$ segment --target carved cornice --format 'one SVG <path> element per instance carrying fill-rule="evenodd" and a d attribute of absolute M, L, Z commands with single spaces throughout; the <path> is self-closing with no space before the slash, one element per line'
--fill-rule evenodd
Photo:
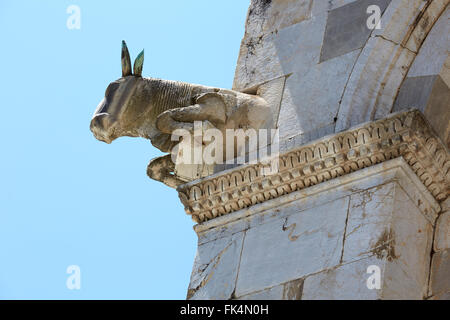
<path fill-rule="evenodd" d="M 437 201 L 445 200 L 449 194 L 450 178 L 450 153 L 436 136 L 420 112 L 415 110 L 405 112 L 394 114 L 387 118 L 362 125 L 295 149 L 279 156 L 279 173 L 267 176 L 261 175 L 264 164 L 245 165 L 185 184 L 178 188 L 179 196 L 185 207 L 186 213 L 192 216 L 193 220 L 199 223 L 317 184 L 394 158 L 403 157 Z"/>

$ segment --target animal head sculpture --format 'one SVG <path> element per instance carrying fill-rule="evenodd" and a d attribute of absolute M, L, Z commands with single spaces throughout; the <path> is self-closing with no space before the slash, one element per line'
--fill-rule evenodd
<path fill-rule="evenodd" d="M 126 43 L 122 41 L 121 63 L 122 65 L 122 77 L 117 80 L 110 83 L 105 92 L 105 96 L 98 106 L 90 123 L 90 128 L 96 138 L 101 141 L 109 143 L 120 136 L 133 136 L 131 137 L 141 136 L 140 132 L 135 131 L 139 128 L 135 124 L 139 122 L 139 118 L 145 110 L 136 110 L 137 107 L 147 105 L 147 103 L 140 103 L 136 100 L 149 98 L 141 95 L 136 95 L 136 89 L 143 85 L 142 73 L 144 58 L 144 50 L 141 51 L 135 60 L 132 73 L 130 55 Z"/>
<path fill-rule="evenodd" d="M 135 60 L 132 73 L 130 56 L 125 42 L 123 40 L 121 57 L 122 71 L 122 77 L 110 84 L 106 90 L 105 96 L 96 109 L 90 124 L 90 129 L 98 140 L 109 143 L 121 136 L 139 137 L 148 138 L 155 147 L 164 152 L 171 152 L 177 141 L 172 141 L 172 134 L 178 129 L 193 131 L 195 121 L 205 121 L 223 133 L 226 129 L 249 128 L 259 129 L 266 126 L 271 117 L 270 110 L 266 101 L 260 97 L 235 91 L 182 82 L 142 77 L 142 71 L 144 59 L 144 51 L 140 53 Z M 174 188 L 182 182 L 174 173 L 174 165 L 170 154 L 150 161 L 147 172 L 152 179 L 158 180 Z"/>

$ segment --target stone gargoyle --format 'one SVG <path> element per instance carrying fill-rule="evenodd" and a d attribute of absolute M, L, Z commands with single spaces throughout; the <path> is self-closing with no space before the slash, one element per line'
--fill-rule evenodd
<path fill-rule="evenodd" d="M 194 128 L 193 121 L 209 121 L 214 127 L 223 132 L 227 129 L 248 128 L 258 129 L 264 126 L 270 116 L 270 109 L 264 99 L 258 96 L 230 90 L 182 82 L 142 77 L 142 71 L 144 59 L 144 50 L 139 54 L 135 60 L 132 73 L 130 56 L 125 41 L 122 41 L 121 63 L 122 67 L 122 77 L 115 81 L 110 83 L 106 90 L 104 98 L 97 107 L 90 124 L 90 128 L 97 140 L 109 143 L 121 136 L 142 137 L 150 140 L 153 146 L 170 154 L 150 160 L 147 170 L 148 177 L 174 188 L 185 182 L 179 179 L 174 173 L 175 165 L 172 160 L 170 152 L 178 142 L 171 139 L 172 132 L 177 129 L 184 129 L 192 132 Z"/>

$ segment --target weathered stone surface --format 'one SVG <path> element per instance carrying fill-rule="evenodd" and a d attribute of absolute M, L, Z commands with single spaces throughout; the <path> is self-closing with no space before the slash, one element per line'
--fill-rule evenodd
<path fill-rule="evenodd" d="M 246 34 L 249 34 L 253 36 L 261 34 L 267 34 L 271 32 L 280 30 L 284 28 L 310 18 L 311 14 L 311 9 L 313 0 L 273 0 L 269 1 L 265 0 L 252 0 L 248 13 L 246 27 Z"/>
<path fill-rule="evenodd" d="M 422 2 L 402 0 L 394 0 L 388 7 L 389 14 L 383 15 L 382 22 L 387 28 L 375 32 L 369 39 L 356 63 L 345 91 L 339 111 L 336 127 L 336 133 L 355 124 L 385 117 L 390 112 L 399 88 L 419 48 L 433 25 L 445 8 L 445 1 Z M 382 32 L 386 32 L 386 39 Z M 403 39 L 399 40 L 403 34 Z M 390 40 L 388 36 L 395 40 Z"/>
<path fill-rule="evenodd" d="M 448 22 L 450 18 L 450 6 L 436 22 L 423 43 L 408 73 L 408 77 L 414 77 L 435 75 L 439 75 L 449 54 L 450 48 L 450 25 Z"/>
<path fill-rule="evenodd" d="M 277 128 L 278 118 L 279 116 L 281 103 L 285 86 L 286 78 L 287 77 L 283 76 L 278 78 L 274 79 L 260 85 L 257 90 L 257 95 L 263 98 L 268 104 L 271 110 L 272 120 L 271 122 L 267 124 L 267 128 Z"/>
<path fill-rule="evenodd" d="M 195 260 L 187 296 L 188 299 L 230 299 L 235 287 L 236 277 L 237 275 L 244 234 L 245 233 L 241 232 L 226 238 L 221 238 L 204 244 L 199 246 Z"/>
<path fill-rule="evenodd" d="M 364 258 L 369 256 L 376 255 L 382 258 L 386 256 L 392 259 L 396 259 L 395 246 L 390 243 L 395 240 L 390 230 L 390 221 L 392 217 L 394 199 L 395 183 L 389 183 L 389 184 L 378 186 L 360 193 L 356 193 L 351 196 L 349 211 L 349 215 L 346 229 L 343 261 L 347 262 Z"/>
<path fill-rule="evenodd" d="M 333 122 L 327 125 L 305 132 L 298 134 L 280 141 L 279 151 L 283 153 L 293 149 L 297 148 L 310 142 L 321 138 L 334 133 L 335 128 L 335 124 L 333 120 Z M 285 128 L 284 132 L 286 133 L 289 131 Z"/>
<path fill-rule="evenodd" d="M 306 278 L 303 293 L 303 299 L 421 299 L 427 295 L 427 289 L 429 258 L 433 231 L 430 222 L 420 212 L 411 199 L 395 181 L 351 195 L 344 247 L 343 262 L 356 261 L 346 264 L 335 269 L 320 273 Z M 380 290 L 368 290 L 365 280 L 370 276 L 365 273 L 369 265 L 377 265 L 382 271 L 382 285 Z"/>
<path fill-rule="evenodd" d="M 381 19 L 381 28 L 373 30 L 372 36 L 380 36 L 397 44 L 402 44 L 402 42 L 408 34 L 415 23 L 417 23 L 417 17 L 426 5 L 426 1 L 420 0 L 391 0 Z M 399 22 L 402 22 L 402 27 L 399 27 Z"/>
<path fill-rule="evenodd" d="M 340 260 L 342 249 L 342 243 L 348 204 L 348 197 L 291 215 L 284 219 L 278 219 L 272 222 L 256 226 L 246 231 L 244 244 L 235 295 L 239 296 L 283 283 L 327 268 L 336 265 Z M 283 270 L 283 272 L 273 272 L 273 270 Z"/>
<path fill-rule="evenodd" d="M 424 112 L 428 104 L 433 87 L 437 79 L 438 75 L 428 75 L 430 76 L 407 77 L 404 81 L 401 87 L 393 108 L 393 112 L 397 112 L 403 110 L 409 109 L 412 107 L 416 108 L 423 112 Z"/>
<path fill-rule="evenodd" d="M 358 0 L 329 0 L 323 1 L 318 0 L 314 1 L 313 2 L 312 11 L 312 15 L 315 15 L 320 14 L 324 12 L 329 11 L 348 4 L 355 1 L 360 1 Z"/>
<path fill-rule="evenodd" d="M 450 148 L 450 110 L 449 106 L 450 96 L 450 89 L 438 74 L 429 76 L 411 77 L 406 78 L 401 88 L 396 100 L 393 111 L 399 111 L 414 107 L 422 111 L 427 119 L 431 124 L 443 142 Z"/>
<path fill-rule="evenodd" d="M 367 272 L 367 268 L 372 265 L 376 265 L 380 267 L 381 271 L 383 272 L 384 263 L 375 258 L 368 258 L 354 262 L 307 277 L 304 283 L 302 300 L 374 300 L 380 298 L 381 290 L 367 288 L 367 279 L 371 276 Z"/>
<path fill-rule="evenodd" d="M 434 242 L 434 250 L 437 251 L 450 248 L 450 211 L 449 211 L 442 213 L 439 217 L 436 223 L 435 237 Z"/>
<path fill-rule="evenodd" d="M 284 286 L 283 300 L 301 300 L 303 292 L 304 280 L 302 279 L 299 279 L 288 282 Z"/>
<path fill-rule="evenodd" d="M 266 4 L 265 11 L 250 16 L 237 67 L 234 88 L 254 94 L 258 88 L 262 92 L 266 83 L 286 78 L 283 95 L 273 93 L 274 106 L 281 104 L 278 125 L 282 131 L 280 171 L 270 177 L 260 174 L 263 164 L 240 166 L 187 185 L 179 190 L 186 211 L 200 224 L 195 227 L 201 246 L 245 233 L 233 299 L 287 299 L 289 291 L 291 298 L 332 299 L 420 299 L 430 297 L 428 285 L 432 242 L 432 227 L 440 210 L 438 202 L 448 197 L 449 177 L 449 154 L 422 116 L 416 112 L 394 115 L 388 119 L 359 125 L 363 122 L 387 117 L 395 102 L 410 107 L 419 106 L 426 113 L 429 103 L 442 106 L 444 86 L 437 87 L 437 77 L 428 89 L 418 82 L 411 87 L 410 78 L 440 75 L 442 85 L 450 81 L 449 67 L 445 64 L 436 44 L 442 38 L 441 19 L 431 28 L 442 10 L 444 1 L 406 0 L 385 0 L 387 7 L 381 21 L 382 30 L 369 31 L 345 29 L 341 35 L 335 27 L 330 30 L 349 42 L 323 44 L 322 55 L 327 61 L 320 61 L 321 42 L 317 42 L 317 35 L 329 41 L 328 26 L 344 24 L 366 27 L 367 7 L 376 1 L 357 0 L 315 0 L 307 14 L 299 7 L 309 1 L 257 1 Z M 379 265 L 382 272 L 382 290 L 369 290 L 366 285 L 368 264 Z M 442 234 L 444 215 L 437 222 L 435 249 L 443 247 L 448 239 Z M 331 208 L 340 212 L 343 206 L 334 204 L 344 199 L 349 206 L 348 217 L 343 212 L 331 217 Z M 427 115 L 446 123 L 446 109 L 440 108 L 438 112 L 431 112 Z M 342 20 L 327 19 L 327 10 L 332 17 L 341 8 Z M 361 7 L 358 18 L 352 20 L 353 13 L 348 6 Z M 448 290 L 440 293 L 431 293 L 435 299 L 445 297 Z M 346 129 L 354 125 L 358 127 L 336 135 L 328 134 Z M 345 232 L 329 224 L 342 224 L 346 225 Z M 321 136 L 329 135 L 310 144 L 301 145 Z M 427 55 L 436 60 L 426 67 Z M 331 238 L 323 233 L 332 227 Z M 354 61 L 343 61 L 354 54 Z"/>
<path fill-rule="evenodd" d="M 444 63 L 444 64 L 440 74 L 441 77 L 447 86 L 448 87 L 450 87 L 450 53 Z"/>
<path fill-rule="evenodd" d="M 235 295 L 238 299 L 286 299 L 286 281 L 302 278 L 319 271 L 307 271 L 304 266 L 318 265 L 321 260 L 331 259 L 322 270 L 332 269 L 341 263 L 342 245 L 349 241 L 351 248 L 359 248 L 350 242 L 361 241 L 367 244 L 368 250 L 363 246 L 362 251 L 372 251 L 365 260 L 372 260 L 384 270 L 384 265 L 389 266 L 388 271 L 383 279 L 383 294 L 376 297 L 384 299 L 407 298 L 416 299 L 426 295 L 426 286 L 429 263 L 428 259 L 431 248 L 431 237 L 426 241 L 424 235 L 431 232 L 425 228 L 419 230 L 421 219 L 417 219 L 417 214 L 429 225 L 433 215 L 421 216 L 427 211 L 437 210 L 438 205 L 416 176 L 401 157 L 372 167 L 367 168 L 297 192 L 265 202 L 247 209 L 217 218 L 196 226 L 196 230 L 199 236 L 199 243 L 210 245 L 219 239 L 223 239 L 213 252 L 221 251 L 229 240 L 224 240 L 246 232 Z M 366 234 L 355 236 L 358 231 L 353 231 L 357 226 L 355 217 L 347 220 L 347 231 L 350 235 L 345 240 L 329 230 L 337 228 L 339 224 L 344 228 L 346 218 L 346 203 L 339 203 L 350 197 L 358 205 L 360 223 L 369 225 Z M 370 240 L 382 236 L 384 228 L 377 226 L 383 223 L 382 219 L 376 219 L 378 211 L 384 218 L 385 228 L 391 228 L 394 232 L 386 235 L 387 241 L 371 247 Z M 354 286 L 363 290 L 366 283 L 345 283 L 343 288 Z M 392 218 L 382 214 L 389 211 L 381 208 L 391 206 Z M 428 253 L 420 257 L 428 240 Z M 389 239 L 395 239 L 395 247 L 390 246 Z M 291 292 L 298 292 L 295 296 L 299 298 L 300 286 Z M 366 216 L 364 219 L 362 206 L 365 202 Z M 216 286 L 212 285 L 204 290 L 216 290 Z M 317 288 L 317 296 L 325 287 Z M 295 274 L 296 267 L 304 268 Z M 365 280 L 369 276 L 364 270 Z M 267 270 L 283 270 L 283 272 L 271 271 Z M 345 296 L 352 294 L 340 292 Z M 374 232 L 378 228 L 380 235 Z M 344 229 L 339 232 L 344 236 Z M 230 268 L 236 268 L 234 263 Z M 406 212 L 394 213 L 402 210 Z M 343 278 L 349 271 L 345 271 Z"/>
<path fill-rule="evenodd" d="M 417 52 L 430 31 L 435 24 L 436 20 L 440 17 L 443 12 L 448 4 L 448 0 L 435 0 L 431 1 L 426 1 L 426 5 L 419 15 L 417 17 L 413 24 L 414 29 L 411 33 L 408 39 L 404 40 L 406 48 L 412 51 Z M 403 0 L 405 9 L 410 11 L 409 3 L 411 2 L 408 0 Z M 442 23 L 446 23 L 445 21 Z"/>
<path fill-rule="evenodd" d="M 367 27 L 367 23 L 368 16 L 366 12 L 367 8 L 371 5 L 378 5 L 383 13 L 390 1 L 391 0 L 362 0 L 353 2 L 330 11 L 328 15 L 327 25 L 324 36 L 320 62 L 325 61 L 330 59 L 347 53 L 363 47 L 371 34 L 372 30 Z"/>
<path fill-rule="evenodd" d="M 401 187 L 395 182 L 356 194 L 351 197 L 350 207 L 345 239 L 343 261 L 347 262 L 369 256 L 374 256 L 381 260 L 387 260 L 389 264 L 389 280 L 396 285 L 390 285 L 385 294 L 401 297 L 403 295 L 402 290 L 408 285 L 408 290 L 418 298 L 426 295 L 426 285 L 428 277 L 429 255 L 432 245 L 433 228 L 431 224 Z M 400 279 L 406 283 L 402 285 Z M 394 293 L 392 288 L 396 288 Z"/>
<path fill-rule="evenodd" d="M 400 86 L 423 40 L 427 38 L 430 47 L 439 40 L 433 40 L 433 35 L 442 31 L 443 22 L 437 23 L 431 34 L 431 41 L 426 36 L 445 6 L 443 0 L 437 0 L 430 3 L 422 0 L 361 0 L 357 1 L 343 0 L 313 1 L 311 18 L 282 29 L 278 32 L 259 32 L 257 27 L 249 29 L 242 43 L 234 84 L 235 89 L 242 90 L 279 76 L 297 72 L 302 79 L 320 61 L 320 53 L 323 60 L 346 53 L 352 50 L 364 48 L 355 66 L 350 68 L 352 72 L 340 104 L 335 132 L 341 131 L 359 123 L 385 117 L 390 113 Z M 373 31 L 368 29 L 366 23 L 369 15 L 366 11 L 367 7 L 374 4 L 379 5 L 383 13 L 381 25 L 382 29 Z M 312 131 L 328 133 L 323 124 L 319 123 Z M 263 20 L 267 23 L 267 17 L 271 16 L 270 9 L 277 7 L 273 4 L 268 6 Z M 298 135 L 298 140 L 304 143 L 308 141 L 303 133 Z M 322 34 L 324 44 L 314 42 Z M 289 143 L 299 145 L 291 135 Z M 306 98 L 303 101 L 315 104 L 314 100 Z M 281 16 L 275 15 L 277 20 L 284 21 Z M 440 48 L 443 44 L 449 41 L 440 41 Z M 305 1 L 298 1 L 299 6 Z M 327 128 L 333 123 L 326 123 Z M 328 25 L 326 35 L 324 29 Z M 446 21 L 442 16 L 440 21 Z"/>
<path fill-rule="evenodd" d="M 447 198 L 443 200 L 440 204 L 441 206 L 442 212 L 450 211 L 450 197 L 447 197 Z"/>
<path fill-rule="evenodd" d="M 282 300 L 283 298 L 284 289 L 284 285 L 278 285 L 267 289 L 239 297 L 238 300 Z"/>
<path fill-rule="evenodd" d="M 221 216 L 196 225 L 194 228 L 198 235 L 200 244 L 208 242 L 218 238 L 226 237 L 238 232 L 246 230 L 258 225 L 285 218 L 293 214 L 342 198 L 346 197 L 358 192 L 396 181 L 407 192 L 413 203 L 417 204 L 423 214 L 427 216 L 430 223 L 434 222 L 440 209 L 439 205 L 430 193 L 423 185 L 421 181 L 409 167 L 403 158 L 397 158 L 340 177 L 281 196 L 232 213 Z"/>
<path fill-rule="evenodd" d="M 338 132 L 360 123 L 373 120 L 378 108 L 382 108 L 379 114 L 385 113 L 384 117 L 391 111 L 392 105 L 397 94 L 397 90 L 406 74 L 408 68 L 415 56 L 413 52 L 380 37 L 369 38 L 354 67 L 344 93 L 339 111 L 336 127 L 336 132 Z"/>
<path fill-rule="evenodd" d="M 288 138 L 302 134 L 304 138 L 306 133 L 317 130 L 324 127 L 334 127 L 334 119 L 337 114 L 341 97 L 352 67 L 356 60 L 359 52 L 355 51 L 335 59 L 311 67 L 307 73 L 295 73 L 287 79 L 279 116 L 280 140 L 285 140 Z M 327 88 L 327 94 L 324 94 L 323 88 Z M 308 142 L 305 138 L 302 143 Z"/>
<path fill-rule="evenodd" d="M 242 41 L 239 54 L 233 86 L 233 90 L 244 90 L 255 86 L 275 78 L 297 71 L 301 73 L 306 73 L 311 66 L 319 62 L 319 59 L 323 33 L 325 29 L 326 19 L 326 14 L 322 14 L 302 22 L 283 29 L 278 32 L 259 36 L 251 36 L 245 37 Z"/>
<path fill-rule="evenodd" d="M 393 58 L 393 64 L 390 65 L 385 78 L 383 83 L 381 82 L 380 90 L 375 100 L 372 101 L 374 104 L 372 108 L 367 108 L 370 112 L 370 119 L 378 119 L 386 117 L 391 113 L 393 104 L 398 93 L 398 90 L 406 74 L 406 71 L 416 56 L 412 51 L 405 49 L 401 49 L 401 46 L 396 48 L 398 56 Z"/>
<path fill-rule="evenodd" d="M 302 279 L 296 279 L 298 280 L 293 280 L 284 284 L 275 286 L 267 289 L 249 294 L 238 298 L 240 300 L 301 300 L 303 290 L 303 286 L 304 280 Z"/>
<path fill-rule="evenodd" d="M 402 158 L 392 160 L 339 177 L 328 182 L 309 187 L 272 200 L 268 201 L 198 224 L 194 228 L 199 237 L 199 244 L 203 244 L 219 238 L 229 237 L 231 235 L 274 220 L 283 219 L 293 214 L 342 198 L 349 196 L 360 190 L 366 190 L 395 181 L 406 191 L 413 202 L 419 204 L 422 212 L 427 214 L 430 222 L 435 220 L 439 206 L 417 177 Z"/>
<path fill-rule="evenodd" d="M 427 296 L 427 284 L 429 276 L 430 253 L 432 246 L 432 228 L 430 224 L 423 226 L 413 224 L 415 219 L 398 215 L 394 217 L 392 224 L 395 228 L 394 232 L 395 240 L 395 253 L 398 258 L 391 261 L 388 258 L 385 269 L 386 271 L 383 287 L 384 286 L 382 298 L 387 299 L 422 299 Z M 399 202 L 393 210 L 409 209 Z M 407 203 L 412 204 L 411 199 L 404 199 Z"/>
<path fill-rule="evenodd" d="M 432 260 L 431 268 L 430 287 L 429 295 L 433 296 L 450 291 L 450 248 L 445 250 L 439 251 L 434 254 Z"/>
<path fill-rule="evenodd" d="M 354 300 L 367 300 L 384 299 L 388 300 L 397 299 L 408 299 L 421 300 L 426 294 L 426 279 L 421 279 L 422 283 L 418 284 L 414 278 L 408 273 L 412 268 L 408 270 L 404 270 L 400 268 L 397 262 L 393 262 L 386 259 L 379 259 L 376 257 L 371 257 L 353 262 L 305 278 L 302 300 L 320 300 L 324 299 L 339 300 L 343 299 Z M 369 288 L 367 284 L 370 277 L 374 275 L 373 267 L 378 267 L 380 272 L 380 288 Z"/>
<path fill-rule="evenodd" d="M 430 95 L 430 98 L 424 112 L 425 116 L 446 146 L 450 149 L 450 109 L 449 105 L 450 99 L 450 89 L 440 76 L 437 77 Z"/>
<path fill-rule="evenodd" d="M 446 60 L 450 60 L 448 53 L 450 49 L 449 26 L 448 21 L 450 14 L 449 7 L 440 17 L 424 42 L 419 53 L 409 71 L 408 77 L 402 85 L 393 110 L 399 110 L 407 105 L 416 105 L 423 112 L 445 144 L 450 148 L 450 112 L 448 106 L 448 102 L 450 99 L 450 90 L 448 86 L 450 84 L 449 69 L 446 64 Z"/>
<path fill-rule="evenodd" d="M 418 188 L 428 189 L 436 200 L 441 201 L 447 198 L 450 180 L 448 163 L 450 155 L 445 147 L 436 137 L 420 112 L 416 110 L 408 112 L 395 114 L 388 118 L 359 126 L 351 130 L 332 136 L 328 136 L 309 144 L 280 155 L 279 162 L 279 171 L 267 176 L 261 173 L 266 168 L 266 164 L 260 164 L 241 166 L 179 187 L 178 192 L 187 212 L 196 222 L 201 222 L 237 211 L 271 199 L 277 198 L 349 173 L 394 158 L 403 157 L 420 179 Z M 422 208 L 428 219 L 434 223 L 437 212 L 434 205 L 430 208 Z M 424 200 L 419 199 L 418 208 L 423 206 Z"/>
<path fill-rule="evenodd" d="M 397 111 L 415 106 L 423 112 L 434 128 L 443 142 L 450 148 L 450 110 L 448 107 L 448 101 L 450 101 L 450 70 L 448 66 L 446 60 L 450 60 L 449 49 L 450 51 L 450 26 L 448 22 L 450 15 L 450 8 L 448 8 L 438 19 L 426 38 L 411 67 L 406 78 L 403 82 L 394 105 L 393 111 Z M 428 20 L 422 17 L 422 24 L 430 24 Z M 433 11 L 431 7 L 435 7 L 437 2 L 430 5 L 427 11 Z M 429 28 L 426 25 L 420 28 Z"/>
<path fill-rule="evenodd" d="M 428 299 L 430 300 L 450 300 L 450 291 L 445 293 L 444 293 L 433 296 Z"/>

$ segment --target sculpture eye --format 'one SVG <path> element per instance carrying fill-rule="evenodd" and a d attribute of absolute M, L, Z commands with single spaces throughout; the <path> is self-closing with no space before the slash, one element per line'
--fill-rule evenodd
<path fill-rule="evenodd" d="M 111 96 L 112 97 L 117 89 L 119 85 L 119 84 L 115 82 L 114 82 L 110 84 L 107 88 L 105 92 L 105 97 L 107 98 Z"/>

